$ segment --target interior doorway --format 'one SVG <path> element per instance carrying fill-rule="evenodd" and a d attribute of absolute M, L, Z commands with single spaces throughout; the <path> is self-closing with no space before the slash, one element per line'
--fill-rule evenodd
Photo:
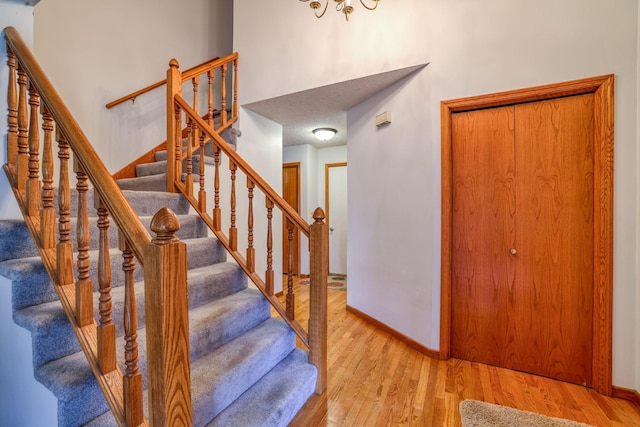
<path fill-rule="evenodd" d="M 329 227 L 329 270 L 330 274 L 339 275 L 346 275 L 347 271 L 347 238 L 348 234 L 347 209 L 347 162 L 325 164 L 325 204 L 326 220 Z"/>
<path fill-rule="evenodd" d="M 282 169 L 283 197 L 296 212 L 300 213 L 300 162 L 293 163 L 284 163 Z M 291 250 L 291 264 L 292 274 L 296 275 L 300 275 L 300 233 L 298 229 L 294 227 L 290 245 L 288 220 L 284 219 L 282 228 L 283 234 L 283 250 L 282 254 L 283 264 L 282 268 L 283 274 L 287 274 L 289 270 L 289 254 Z"/>

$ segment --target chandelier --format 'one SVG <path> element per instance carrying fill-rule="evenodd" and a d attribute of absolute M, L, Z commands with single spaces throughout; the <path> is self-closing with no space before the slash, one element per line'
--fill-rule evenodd
<path fill-rule="evenodd" d="M 354 10 L 353 6 L 351 6 L 351 0 L 333 0 L 336 3 L 336 11 L 344 13 L 345 17 L 348 22 L 349 16 Z M 321 8 L 321 2 L 316 0 L 312 0 L 309 4 L 314 11 L 317 18 L 323 17 L 328 7 L 328 5 L 331 0 L 324 0 L 325 4 L 323 9 L 321 13 L 318 12 Z M 380 0 L 367 0 L 373 2 L 373 6 L 368 6 L 363 0 L 359 0 L 362 6 L 369 10 L 375 10 L 378 5 Z M 303 2 L 307 2 L 310 0 L 298 0 Z"/>

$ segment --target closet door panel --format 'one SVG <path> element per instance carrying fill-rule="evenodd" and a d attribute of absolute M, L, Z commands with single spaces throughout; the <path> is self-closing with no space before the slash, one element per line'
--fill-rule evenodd
<path fill-rule="evenodd" d="M 590 385 L 592 360 L 593 250 L 594 209 L 593 190 L 593 94 L 586 94 L 517 105 L 515 114 L 516 192 L 516 236 L 515 240 L 517 267 L 515 298 L 518 302 L 517 321 L 519 333 L 514 338 L 521 351 L 513 368 L 575 383 Z"/>
<path fill-rule="evenodd" d="M 514 245 L 514 217 L 515 211 L 514 188 L 514 106 L 456 113 L 452 118 L 453 181 L 452 290 L 452 325 L 451 350 L 454 357 L 496 365 L 504 366 L 506 350 L 513 342 L 508 339 L 509 329 L 513 323 L 510 317 L 513 310 L 514 260 L 509 251 Z"/>

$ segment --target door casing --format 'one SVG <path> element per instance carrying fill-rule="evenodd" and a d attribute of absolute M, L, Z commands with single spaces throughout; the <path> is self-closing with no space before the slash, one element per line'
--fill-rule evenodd
<path fill-rule="evenodd" d="M 442 223 L 440 350 L 440 358 L 450 359 L 452 288 L 452 212 L 453 204 L 451 115 L 455 112 L 494 107 L 588 93 L 594 93 L 594 244 L 593 345 L 592 377 L 594 390 L 609 397 L 612 393 L 612 331 L 613 289 L 613 160 L 614 138 L 614 75 L 596 77 L 536 87 L 445 101 L 441 102 Z"/>

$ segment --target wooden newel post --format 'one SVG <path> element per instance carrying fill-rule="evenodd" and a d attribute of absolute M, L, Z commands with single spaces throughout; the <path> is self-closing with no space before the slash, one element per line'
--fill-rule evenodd
<path fill-rule="evenodd" d="M 187 281 L 187 256 L 186 245 L 175 236 L 180 227 L 177 217 L 171 210 L 165 207 L 159 210 L 153 218 L 150 228 L 156 235 L 147 248 L 145 260 L 145 303 L 147 338 L 149 393 L 149 413 L 151 425 L 155 427 L 192 426 L 192 418 L 188 308 Z"/>
<path fill-rule="evenodd" d="M 310 304 L 309 331 L 310 352 L 309 356 L 310 362 L 318 369 L 318 375 L 315 392 L 320 395 L 326 390 L 327 382 L 327 282 L 329 270 L 328 247 L 329 249 L 328 227 L 324 220 L 326 215 L 321 208 L 317 208 L 313 213 L 314 222 L 310 227 Z"/>
<path fill-rule="evenodd" d="M 176 95 L 181 95 L 182 87 L 182 77 L 179 68 L 179 64 L 176 59 L 172 59 L 169 64 L 170 67 L 167 71 L 167 80 L 166 84 L 167 92 L 166 118 L 167 134 L 167 192 L 177 192 L 175 185 L 176 178 L 181 174 L 181 169 L 176 166 L 181 163 L 181 150 L 176 150 L 176 144 L 182 148 L 181 133 L 181 127 L 179 123 L 179 111 L 176 110 L 174 99 Z"/>

